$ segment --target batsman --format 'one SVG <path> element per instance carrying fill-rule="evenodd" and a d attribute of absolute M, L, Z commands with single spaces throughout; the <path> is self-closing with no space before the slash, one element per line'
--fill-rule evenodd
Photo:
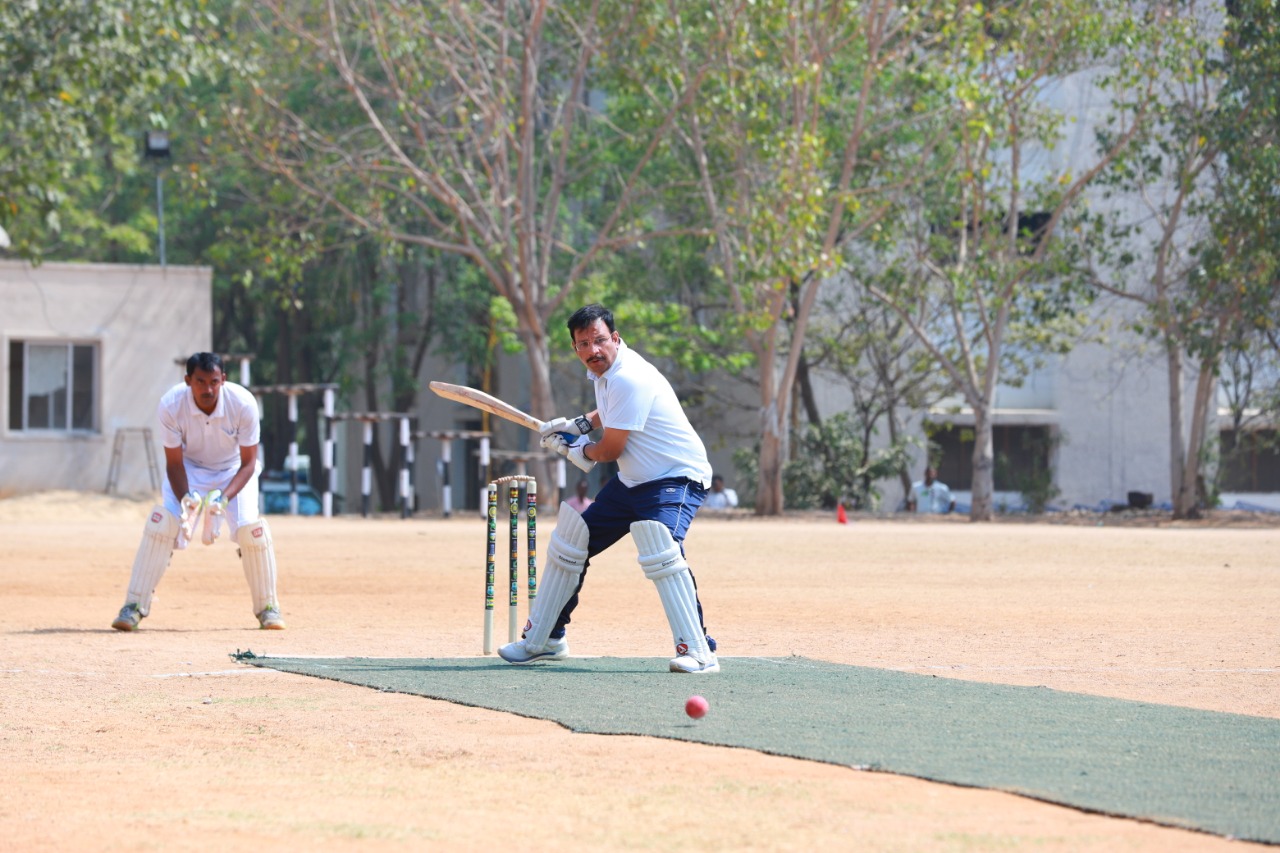
<path fill-rule="evenodd" d="M 630 533 L 643 571 L 654 584 L 672 632 L 675 655 L 668 668 L 677 673 L 718 673 L 715 641 L 707 635 L 695 580 L 682 545 L 692 519 L 704 500 L 712 473 L 703 442 L 693 429 L 669 381 L 640 354 L 628 348 L 616 330 L 613 313 L 599 303 L 580 308 L 567 322 L 573 347 L 595 389 L 596 409 L 580 416 L 550 420 L 541 426 L 542 446 L 565 456 L 585 472 L 599 462 L 617 462 L 618 470 L 581 514 L 563 502 L 549 543 L 542 582 L 522 638 L 499 649 L 500 656 L 514 665 L 567 658 L 566 628 L 578 600 L 590 559 Z M 604 433 L 594 443 L 587 436 L 600 428 Z"/>
<path fill-rule="evenodd" d="M 152 508 L 135 558 L 124 605 L 111 627 L 121 631 L 134 631 L 149 613 L 153 594 L 168 566 L 174 551 L 184 549 L 198 536 L 205 545 L 211 545 L 221 534 L 225 522 L 227 536 L 237 543 L 255 614 L 261 629 L 285 629 L 276 594 L 276 563 L 270 529 L 260 514 L 258 483 L 259 471 L 260 416 L 256 399 L 245 387 L 226 381 L 222 359 L 215 353 L 199 352 L 187 359 L 185 379 L 163 395 L 157 408 L 167 471 L 162 487 L 162 504 Z"/>

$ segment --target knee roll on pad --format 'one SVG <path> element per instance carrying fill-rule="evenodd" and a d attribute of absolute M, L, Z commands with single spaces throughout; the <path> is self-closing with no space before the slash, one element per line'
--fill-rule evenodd
<path fill-rule="evenodd" d="M 161 505 L 155 505 L 152 510 L 144 527 L 144 533 L 134 560 L 127 594 L 126 603 L 137 603 L 143 616 L 148 615 L 152 595 L 168 566 L 180 527 L 179 520 Z"/>
<path fill-rule="evenodd" d="M 561 611 L 576 590 L 588 556 L 589 531 L 580 514 L 566 503 L 562 503 L 548 547 L 542 580 L 532 607 L 524 633 L 526 641 L 531 647 L 545 645 Z"/>
<path fill-rule="evenodd" d="M 633 522 L 630 529 L 639 553 L 638 559 L 647 577 L 653 581 L 687 570 L 688 564 L 666 526 L 658 522 L 650 521 Z"/>
<path fill-rule="evenodd" d="M 260 613 L 269 606 L 278 604 L 276 597 L 276 563 L 270 529 L 265 520 L 260 519 L 237 528 L 236 538 L 240 551 L 244 573 L 250 589 L 254 615 Z"/>

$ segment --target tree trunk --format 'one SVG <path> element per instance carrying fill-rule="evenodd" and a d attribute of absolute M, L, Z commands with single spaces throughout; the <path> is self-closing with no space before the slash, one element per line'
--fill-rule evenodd
<path fill-rule="evenodd" d="M 891 446 L 897 446 L 901 430 L 895 413 L 897 409 L 896 398 L 888 408 L 888 429 Z M 912 481 L 910 471 L 904 466 L 899 471 L 899 479 L 903 492 L 902 505 L 904 509 L 912 493 Z"/>
<path fill-rule="evenodd" d="M 786 431 L 786 423 L 780 417 L 774 406 L 769 408 L 764 416 L 761 433 L 761 446 L 759 458 L 759 479 L 755 511 L 758 516 L 779 516 L 783 510 L 783 468 L 785 463 L 786 445 L 784 438 Z"/>
<path fill-rule="evenodd" d="M 1186 503 L 1178 502 L 1174 508 L 1174 518 L 1200 519 L 1203 495 L 1200 488 L 1201 480 L 1202 451 L 1206 442 L 1211 413 L 1211 404 L 1214 399 L 1214 372 L 1211 366 L 1202 364 L 1197 382 L 1192 414 L 1189 442 L 1184 465 L 1181 496 L 1185 496 Z"/>
<path fill-rule="evenodd" d="M 1194 506 L 1194 480 L 1186 481 L 1185 476 L 1188 463 L 1184 431 L 1183 408 L 1183 359 L 1181 349 L 1171 336 L 1166 336 L 1166 362 L 1168 381 L 1169 434 L 1170 452 L 1170 483 L 1174 518 L 1186 518 Z"/>
<path fill-rule="evenodd" d="M 971 487 L 971 505 L 970 520 L 975 521 L 991 521 L 994 516 L 993 496 L 994 490 L 994 463 L 992 422 L 989 407 L 974 407 L 975 422 L 974 427 L 974 447 L 972 459 L 973 475 Z"/>
<path fill-rule="evenodd" d="M 796 379 L 804 409 L 809 423 L 815 426 L 821 425 L 822 419 L 812 384 L 807 360 L 802 354 L 798 363 Z"/>
<path fill-rule="evenodd" d="M 551 384 L 551 361 L 549 341 L 544 322 L 540 317 L 538 324 L 522 324 L 519 333 L 524 344 L 529 363 L 530 381 L 530 414 L 545 421 L 566 413 L 558 412 Z M 531 459 L 528 472 L 538 480 L 540 505 L 558 508 L 560 501 L 560 491 L 558 479 L 554 474 L 558 467 L 554 459 Z M 540 452 L 539 437 L 533 434 L 529 438 L 531 451 Z M 566 470 L 566 481 L 571 480 L 577 469 Z"/>

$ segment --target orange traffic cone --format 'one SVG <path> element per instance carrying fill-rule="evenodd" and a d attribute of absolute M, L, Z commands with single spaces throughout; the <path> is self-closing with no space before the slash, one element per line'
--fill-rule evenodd
<path fill-rule="evenodd" d="M 842 504 L 838 504 L 837 513 L 837 521 L 841 524 L 847 524 L 848 522 L 846 511 Z"/>

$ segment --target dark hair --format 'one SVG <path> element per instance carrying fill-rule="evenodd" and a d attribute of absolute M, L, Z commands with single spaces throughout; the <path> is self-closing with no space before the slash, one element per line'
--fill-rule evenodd
<path fill-rule="evenodd" d="M 576 331 L 585 329 L 598 320 L 602 320 L 605 324 L 610 333 L 616 331 L 613 313 L 604 306 L 598 303 L 592 303 L 577 310 L 568 320 L 567 325 L 571 338 Z"/>
<path fill-rule="evenodd" d="M 190 356 L 186 363 L 186 375 L 191 377 L 196 369 L 211 372 L 215 369 L 225 375 L 225 371 L 222 359 L 218 354 L 209 352 L 197 352 Z"/>

